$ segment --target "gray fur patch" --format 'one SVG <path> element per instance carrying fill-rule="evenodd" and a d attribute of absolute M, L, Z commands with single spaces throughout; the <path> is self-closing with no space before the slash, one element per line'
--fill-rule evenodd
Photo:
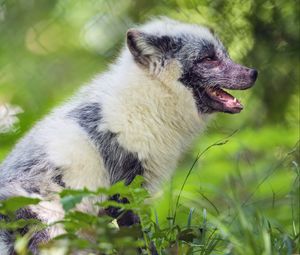
<path fill-rule="evenodd" d="M 26 226 L 20 229 L 19 229 L 14 232 L 9 230 L 1 229 L 0 232 L 0 239 L 2 243 L 6 246 L 9 252 L 9 254 L 15 254 L 14 248 L 15 236 L 17 233 L 23 236 L 24 235 L 29 232 L 29 228 L 30 227 Z M 33 253 L 31 254 L 38 254 L 38 245 L 41 243 L 47 242 L 50 238 L 50 237 L 47 230 L 42 230 L 33 234 L 29 241 L 28 245 L 28 249 Z M 38 215 L 28 208 L 23 208 L 16 211 L 15 215 L 15 219 L 17 220 L 22 219 L 26 220 L 33 219 L 38 219 Z M 1 215 L 0 216 L 0 220 L 6 221 L 10 221 L 10 220 L 7 216 Z"/>
<path fill-rule="evenodd" d="M 14 254 L 14 239 L 13 235 L 11 231 L 4 230 L 0 230 L 0 244 L 5 245 L 5 247 L 7 250 L 9 255 Z"/>
<path fill-rule="evenodd" d="M 90 103 L 77 108 L 70 113 L 69 116 L 76 120 L 81 127 L 86 131 L 91 140 L 97 148 L 103 158 L 104 164 L 109 174 L 111 184 L 118 182 L 116 181 L 124 180 L 126 184 L 130 184 L 136 175 L 142 175 L 144 171 L 142 164 L 138 157 L 137 153 L 133 153 L 127 150 L 121 146 L 118 142 L 117 138 L 117 134 L 113 133 L 109 130 L 105 131 L 99 131 L 98 127 L 99 127 L 102 118 L 101 113 L 101 106 L 97 103 Z"/>
<path fill-rule="evenodd" d="M 40 243 L 44 243 L 48 241 L 50 238 L 50 237 L 47 230 L 41 230 L 39 231 L 34 233 L 31 237 L 28 244 L 28 249 L 34 254 L 38 254 L 38 246 Z M 39 221 L 38 215 L 28 208 L 23 208 L 19 210 L 18 210 L 16 214 L 16 218 L 19 219 L 23 219 L 27 220 L 32 219 L 38 219 Z M 22 235 L 24 235 L 28 232 L 29 228 L 27 226 L 17 231 Z"/>
<path fill-rule="evenodd" d="M 35 194 L 39 194 L 41 193 L 40 186 L 39 188 L 37 184 L 32 185 L 34 184 L 28 184 L 30 185 L 23 184 L 22 188 L 27 192 L 30 194 L 35 193 Z"/>
<path fill-rule="evenodd" d="M 61 174 L 56 174 L 58 175 L 54 175 L 51 179 L 52 181 L 62 187 L 66 187 L 66 185 L 64 181 L 63 180 L 63 175 Z"/>
<path fill-rule="evenodd" d="M 31 238 L 28 245 L 28 249 L 34 254 L 39 254 L 38 249 L 39 245 L 47 242 L 51 239 L 50 238 L 49 234 L 47 230 L 43 230 L 36 232 Z"/>
<path fill-rule="evenodd" d="M 26 172 L 28 172 L 36 166 L 40 164 L 41 163 L 41 159 L 37 158 L 28 158 L 23 161 L 18 162 L 15 166 L 16 169 L 19 169 L 19 171 Z M 41 158 L 43 157 L 41 154 Z"/>
<path fill-rule="evenodd" d="M 19 209 L 16 213 L 16 219 L 38 219 L 38 218 L 37 214 L 30 209 L 28 208 L 23 208 Z"/>
<path fill-rule="evenodd" d="M 37 145 L 27 137 L 27 140 L 23 140 L 7 158 L 0 167 L 0 187 L 2 187 L 5 192 L 6 196 L 20 195 L 14 190 L 10 188 L 15 185 L 20 187 L 29 194 L 33 194 L 46 195 L 57 185 L 64 187 L 63 178 L 63 172 L 61 168 L 57 167 L 54 163 L 49 160 L 45 151 L 41 146 Z M 50 179 L 48 180 L 44 179 L 46 175 Z M 0 192 L 0 199 L 3 195 Z M 51 186 L 51 178 L 53 184 Z"/>
<path fill-rule="evenodd" d="M 38 246 L 40 243 L 44 243 L 48 241 L 50 238 L 50 237 L 47 230 L 44 229 L 34 233 L 30 239 L 28 245 L 28 249 L 34 254 L 38 254 Z M 16 218 L 19 219 L 26 219 L 24 220 L 33 219 L 39 219 L 38 216 L 38 215 L 28 208 L 21 208 L 16 214 Z M 21 235 L 25 235 L 28 231 L 29 230 L 28 227 L 24 227 L 26 228 L 21 229 L 18 231 Z"/>
<path fill-rule="evenodd" d="M 7 250 L 8 250 L 8 254 L 13 254 L 14 250 L 14 245 L 13 247 L 14 241 L 14 239 L 13 232 L 9 230 L 4 229 L 0 229 L 0 244 L 4 245 Z M 3 221 L 7 221 L 8 217 L 4 215 L 0 214 L 0 222 Z"/>

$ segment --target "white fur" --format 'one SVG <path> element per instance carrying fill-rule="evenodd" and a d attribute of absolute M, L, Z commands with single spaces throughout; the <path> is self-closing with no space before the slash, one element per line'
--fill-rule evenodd
<path fill-rule="evenodd" d="M 39 124 L 36 134 L 40 136 L 39 141 L 46 146 L 51 161 L 65 169 L 64 182 L 72 188 L 81 188 L 86 187 L 94 190 L 100 186 L 109 186 L 108 177 L 99 153 L 88 138 L 86 133 L 74 121 L 65 118 L 66 112 L 81 103 L 96 102 L 101 104 L 103 117 L 100 129 L 107 130 L 118 134 L 118 142 L 125 148 L 132 152 L 137 152 L 140 160 L 147 162 L 145 176 L 149 187 L 153 192 L 163 180 L 167 180 L 174 169 L 180 156 L 193 139 L 205 126 L 206 117 L 199 114 L 191 91 L 177 81 L 180 76 L 180 68 L 175 60 L 167 63 L 165 68 L 154 76 L 137 66 L 131 57 L 129 51 L 125 49 L 118 63 L 111 67 L 110 71 L 96 78 L 91 84 L 84 87 L 70 102 L 53 112 L 51 116 Z"/>
<path fill-rule="evenodd" d="M 181 74 L 179 63 L 174 60 L 167 63 L 163 69 L 152 73 L 139 67 L 134 61 L 128 49 L 124 49 L 116 64 L 112 66 L 108 72 L 95 78 L 92 83 L 83 87 L 75 97 L 63 106 L 55 111 L 45 120 L 38 125 L 35 135 L 40 142 L 46 146 L 51 160 L 65 169 L 64 182 L 72 188 L 81 188 L 86 187 L 93 190 L 100 186 L 109 186 L 108 177 L 99 153 L 88 138 L 86 134 L 74 121 L 65 118 L 65 114 L 77 105 L 95 102 L 101 104 L 103 117 L 100 129 L 106 129 L 118 134 L 118 142 L 125 148 L 132 152 L 137 152 L 140 160 L 147 162 L 145 176 L 149 189 L 154 192 L 162 181 L 168 179 L 175 167 L 180 156 L 193 139 L 205 126 L 206 116 L 200 116 L 191 91 L 177 81 Z M 206 29 L 196 26 L 183 24 L 168 20 L 162 20 L 142 27 L 146 32 L 158 31 L 164 34 L 172 34 L 176 30 L 188 30 L 192 33 L 209 33 Z"/>

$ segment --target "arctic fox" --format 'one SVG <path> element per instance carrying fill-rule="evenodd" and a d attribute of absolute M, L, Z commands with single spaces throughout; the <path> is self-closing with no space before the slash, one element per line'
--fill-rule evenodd
<path fill-rule="evenodd" d="M 44 200 L 37 205 L 22 209 L 17 212 L 18 218 L 36 218 L 47 224 L 61 219 L 64 214 L 57 195 L 64 188 L 80 189 L 85 187 L 92 190 L 102 187 L 107 187 L 121 180 L 128 184 L 139 174 L 145 178 L 145 187 L 151 192 L 157 190 L 162 182 L 169 179 L 180 156 L 205 126 L 209 115 L 215 112 L 239 113 L 243 108 L 241 103 L 222 88 L 239 90 L 251 87 L 257 78 L 257 71 L 240 65 L 233 62 L 219 39 L 208 29 L 201 26 L 183 23 L 165 18 L 158 18 L 139 27 L 127 30 L 126 44 L 115 64 L 111 65 L 108 71 L 96 77 L 91 83 L 84 87 L 72 98 L 35 125 L 32 129 L 16 146 L 0 167 L 0 200 L 15 196 L 24 196 L 37 197 Z M 33 235 L 28 247 L 34 254 L 38 253 L 37 245 L 50 239 L 63 232 L 60 228 L 52 227 Z M 12 254 L 14 235 L 6 231 L 0 231 L 0 246 L 1 254 Z M 78 209 L 98 214 L 92 203 L 86 201 L 80 205 Z"/>

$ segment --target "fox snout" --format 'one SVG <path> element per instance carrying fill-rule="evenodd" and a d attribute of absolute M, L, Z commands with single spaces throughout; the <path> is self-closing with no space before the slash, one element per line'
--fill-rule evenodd
<path fill-rule="evenodd" d="M 253 68 L 249 68 L 245 66 L 240 65 L 230 61 L 231 62 L 226 65 L 227 68 L 224 70 L 224 74 L 223 78 L 224 82 L 220 85 L 224 88 L 230 89 L 233 90 L 242 90 L 247 89 L 253 86 L 258 76 L 258 72 L 257 70 Z"/>

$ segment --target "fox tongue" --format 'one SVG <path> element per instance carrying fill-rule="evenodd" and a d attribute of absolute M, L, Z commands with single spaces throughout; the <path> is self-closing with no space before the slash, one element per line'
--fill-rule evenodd
<path fill-rule="evenodd" d="M 229 97 L 224 100 L 224 104 L 226 107 L 233 108 L 243 108 L 242 104 L 234 97 Z"/>
<path fill-rule="evenodd" d="M 241 103 L 234 97 L 228 93 L 223 90 L 219 88 L 208 88 L 210 89 L 206 89 L 206 90 L 211 98 L 217 101 L 222 103 L 225 107 L 230 108 L 235 108 L 242 109 L 243 107 Z"/>

